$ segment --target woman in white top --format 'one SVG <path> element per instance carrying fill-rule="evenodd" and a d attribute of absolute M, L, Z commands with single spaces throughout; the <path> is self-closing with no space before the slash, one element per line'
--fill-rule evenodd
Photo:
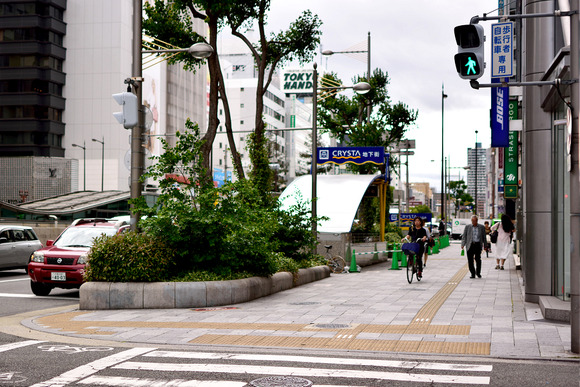
<path fill-rule="evenodd" d="M 509 216 L 504 214 L 501 217 L 501 222 L 495 223 L 491 228 L 491 232 L 498 231 L 498 237 L 494 251 L 496 256 L 496 265 L 495 269 L 504 270 L 504 264 L 506 259 L 513 253 L 512 240 L 513 232 L 516 230 Z M 501 259 L 501 265 L 499 264 Z"/>

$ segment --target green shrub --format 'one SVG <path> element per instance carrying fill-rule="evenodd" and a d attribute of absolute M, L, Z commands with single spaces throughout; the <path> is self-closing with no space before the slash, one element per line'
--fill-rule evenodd
<path fill-rule="evenodd" d="M 85 281 L 130 282 L 146 282 L 165 281 L 172 277 L 175 271 L 175 251 L 167 246 L 162 239 L 158 239 L 145 235 L 132 232 L 128 232 L 111 237 L 103 236 L 97 238 L 89 254 L 89 262 L 86 269 L 85 276 Z"/>

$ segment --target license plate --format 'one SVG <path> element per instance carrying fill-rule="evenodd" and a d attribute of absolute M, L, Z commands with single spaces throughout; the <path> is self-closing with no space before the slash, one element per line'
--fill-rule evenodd
<path fill-rule="evenodd" d="M 66 281 L 66 273 L 62 272 L 52 272 L 51 275 L 51 280 L 56 281 Z"/>

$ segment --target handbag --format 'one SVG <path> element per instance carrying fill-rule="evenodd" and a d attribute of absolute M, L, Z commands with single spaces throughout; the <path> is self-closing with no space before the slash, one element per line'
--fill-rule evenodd
<path fill-rule="evenodd" d="M 490 236 L 490 239 L 491 243 L 497 243 L 498 237 L 498 232 L 496 229 L 495 232 L 494 230 Z"/>
<path fill-rule="evenodd" d="M 407 255 L 415 255 L 419 253 L 421 247 L 420 247 L 419 243 L 403 243 L 401 247 L 401 250 Z"/>

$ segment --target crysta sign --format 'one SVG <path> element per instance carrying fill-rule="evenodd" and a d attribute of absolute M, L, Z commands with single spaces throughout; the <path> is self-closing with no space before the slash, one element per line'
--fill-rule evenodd
<path fill-rule="evenodd" d="M 384 147 L 318 147 L 317 164 L 322 164 L 331 163 L 340 165 L 341 164 L 349 163 L 359 165 L 370 163 L 380 165 L 384 164 L 385 160 Z"/>
<path fill-rule="evenodd" d="M 281 83 L 283 93 L 291 94 L 312 93 L 313 91 L 313 70 L 296 69 L 292 70 L 287 68 L 282 74 Z"/>

